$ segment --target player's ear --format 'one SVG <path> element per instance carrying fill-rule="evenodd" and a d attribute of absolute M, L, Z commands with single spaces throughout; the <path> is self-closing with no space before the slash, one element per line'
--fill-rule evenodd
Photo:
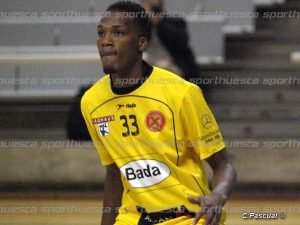
<path fill-rule="evenodd" d="M 145 37 L 140 37 L 139 42 L 139 51 L 143 52 L 144 51 L 148 48 L 149 44 L 148 39 Z"/>

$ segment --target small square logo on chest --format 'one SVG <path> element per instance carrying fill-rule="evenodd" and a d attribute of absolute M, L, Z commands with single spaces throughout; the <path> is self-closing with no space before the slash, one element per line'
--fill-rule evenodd
<path fill-rule="evenodd" d="M 93 124 L 97 124 L 99 131 L 100 135 L 103 136 L 108 136 L 110 133 L 109 126 L 109 122 L 114 121 L 115 121 L 115 116 L 113 115 L 109 115 L 111 116 L 106 116 L 92 119 Z"/>
<path fill-rule="evenodd" d="M 99 124 L 98 125 L 99 131 L 101 136 L 107 136 L 111 133 L 109 131 L 109 127 L 108 123 L 101 123 Z"/>

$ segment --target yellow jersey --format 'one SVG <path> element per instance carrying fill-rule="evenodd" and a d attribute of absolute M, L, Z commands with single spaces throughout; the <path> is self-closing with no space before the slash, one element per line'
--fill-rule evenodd
<path fill-rule="evenodd" d="M 205 100 L 199 87 L 166 70 L 156 67 L 152 67 L 146 64 L 144 71 L 148 71 L 148 77 L 139 87 L 126 93 L 117 93 L 111 86 L 111 79 L 109 75 L 104 76 L 85 93 L 81 101 L 81 109 L 90 134 L 100 156 L 103 165 L 109 165 L 115 163 L 120 168 L 124 190 L 120 212 L 136 211 L 136 207 L 142 207 L 148 212 L 155 212 L 184 205 L 189 211 L 199 211 L 199 206 L 191 204 L 187 199 L 188 196 L 195 197 L 208 195 L 210 192 L 202 160 L 221 150 L 225 147 L 222 137 L 215 119 Z"/>

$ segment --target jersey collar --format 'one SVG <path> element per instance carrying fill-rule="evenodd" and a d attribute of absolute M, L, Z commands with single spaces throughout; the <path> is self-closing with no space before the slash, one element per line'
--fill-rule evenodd
<path fill-rule="evenodd" d="M 110 84 L 112 92 L 119 95 L 128 94 L 132 92 L 138 88 L 148 79 L 151 74 L 153 70 L 153 67 L 144 61 L 143 60 L 142 71 L 142 79 L 138 83 L 128 87 L 123 87 L 119 88 L 113 87 L 112 83 L 112 79 L 109 80 L 111 80 Z"/>

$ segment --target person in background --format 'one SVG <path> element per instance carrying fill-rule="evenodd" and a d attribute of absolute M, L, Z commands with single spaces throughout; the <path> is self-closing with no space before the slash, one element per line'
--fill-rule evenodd
<path fill-rule="evenodd" d="M 152 33 L 152 37 L 149 49 L 146 52 L 147 57 L 144 58 L 151 64 L 158 66 L 169 70 L 180 75 L 188 81 L 193 77 L 198 77 L 199 71 L 198 65 L 196 63 L 194 55 L 189 45 L 188 35 L 186 22 L 183 18 L 177 17 L 164 17 L 162 13 L 165 9 L 164 8 L 165 3 L 164 0 L 141 0 L 141 3 L 146 10 L 150 15 L 153 32 Z"/>
<path fill-rule="evenodd" d="M 70 140 L 81 141 L 91 141 L 91 138 L 88 131 L 83 117 L 82 116 L 80 109 L 80 102 L 82 97 L 86 90 L 87 90 L 93 85 L 91 84 L 87 85 L 81 86 L 73 100 L 70 106 L 70 108 L 68 114 L 68 119 L 66 125 L 67 134 L 67 138 Z"/>

